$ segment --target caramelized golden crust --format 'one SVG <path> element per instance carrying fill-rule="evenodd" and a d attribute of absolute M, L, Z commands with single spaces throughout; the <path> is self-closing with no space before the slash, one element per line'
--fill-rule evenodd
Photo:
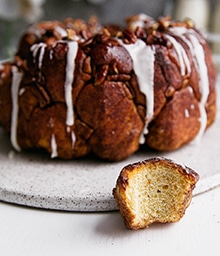
<path fill-rule="evenodd" d="M 116 186 L 113 190 L 113 194 L 118 205 L 121 214 L 128 229 L 135 229 L 146 228 L 151 224 L 157 222 L 163 223 L 170 222 L 176 222 L 181 219 L 190 203 L 192 196 L 192 192 L 196 184 L 199 179 L 199 175 L 194 171 L 186 166 L 180 165 L 169 159 L 163 158 L 153 158 L 143 161 L 128 165 L 123 168 L 116 182 Z"/>
<path fill-rule="evenodd" d="M 176 149 L 189 142 L 193 140 L 199 131 L 200 127 L 200 121 L 199 123 L 200 114 L 199 105 L 193 94 L 192 90 L 189 86 L 179 91 L 175 92 L 172 98 L 164 107 L 153 121 L 149 124 L 149 132 L 146 137 L 146 143 L 152 147 L 158 150 L 172 150 Z"/>
<path fill-rule="evenodd" d="M 6 132 L 9 133 L 10 133 L 12 107 L 11 92 L 11 83 L 12 79 L 11 68 L 11 63 L 7 62 L 1 64 L 0 73 L 0 126 L 3 126 Z"/>
<path fill-rule="evenodd" d="M 196 30 L 190 21 L 180 22 L 174 22 L 166 17 L 156 20 L 144 15 L 130 17 L 127 21 L 127 26 L 123 29 L 116 26 L 102 26 L 94 16 L 87 22 L 69 18 L 63 21 L 41 22 L 32 26 L 22 35 L 14 61 L 1 64 L 0 73 L 0 124 L 8 133 L 12 132 L 15 139 L 13 143 L 16 148 L 43 148 L 54 156 L 56 151 L 58 157 L 66 159 L 83 156 L 92 151 L 100 158 L 116 161 L 122 160 L 138 150 L 140 143 L 144 143 L 157 150 L 174 150 L 191 141 L 197 136 L 201 136 L 206 128 L 213 123 L 216 113 L 216 95 L 215 88 L 216 72 L 208 44 L 200 32 Z"/>

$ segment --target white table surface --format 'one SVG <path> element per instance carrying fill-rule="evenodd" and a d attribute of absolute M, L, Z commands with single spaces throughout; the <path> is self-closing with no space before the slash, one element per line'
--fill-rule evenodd
<path fill-rule="evenodd" d="M 45 255 L 49 256 L 64 255 L 66 256 L 73 255 L 150 255 L 219 255 L 220 243 L 220 186 L 210 191 L 194 197 L 190 206 L 187 210 L 185 215 L 178 223 L 168 224 L 155 224 L 146 229 L 135 231 L 127 230 L 124 225 L 119 212 L 91 213 L 82 213 L 51 211 L 18 206 L 1 202 L 0 207 L 0 254 L 5 256 L 12 255 L 24 256 Z"/>

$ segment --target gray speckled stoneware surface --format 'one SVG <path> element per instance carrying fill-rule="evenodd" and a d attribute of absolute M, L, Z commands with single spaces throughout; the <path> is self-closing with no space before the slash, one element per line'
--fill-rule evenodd
<path fill-rule="evenodd" d="M 174 152 L 166 153 L 158 153 L 146 151 L 140 151 L 124 161 L 116 163 L 108 163 L 89 158 L 80 160 L 62 161 L 51 159 L 48 156 L 38 152 L 15 152 L 12 148 L 8 139 L 4 132 L 0 129 L 0 200 L 12 203 L 34 207 L 59 210 L 72 211 L 108 211 L 118 209 L 112 195 L 112 190 L 115 185 L 117 177 L 123 166 L 135 162 L 155 156 L 160 156 L 167 157 L 192 168 L 200 174 L 200 179 L 193 195 L 199 194 L 220 185 L 220 131 L 220 112 L 218 107 L 218 114 L 215 122 L 207 131 L 198 145 L 190 144 Z"/>

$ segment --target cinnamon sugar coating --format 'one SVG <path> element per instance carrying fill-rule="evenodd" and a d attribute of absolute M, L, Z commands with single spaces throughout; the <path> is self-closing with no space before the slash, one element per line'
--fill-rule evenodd
<path fill-rule="evenodd" d="M 67 19 L 63 21 L 42 22 L 31 26 L 22 36 L 14 60 L 1 65 L 0 74 L 0 124 L 7 132 L 14 135 L 14 143 L 21 148 L 43 148 L 52 155 L 64 159 L 70 159 L 86 155 L 90 152 L 94 152 L 98 157 L 114 161 L 122 160 L 138 150 L 140 143 L 146 143 L 149 147 L 159 150 L 174 150 L 202 135 L 207 127 L 214 122 L 216 111 L 216 94 L 215 90 L 216 72 L 209 46 L 202 34 L 196 29 L 190 21 L 174 22 L 167 17 L 155 20 L 145 15 L 139 15 L 128 18 L 126 28 L 120 28 L 116 26 L 103 26 L 94 16 L 87 22 L 80 20 Z M 20 76 L 21 80 L 17 86 L 17 95 L 12 94 L 16 77 Z"/>

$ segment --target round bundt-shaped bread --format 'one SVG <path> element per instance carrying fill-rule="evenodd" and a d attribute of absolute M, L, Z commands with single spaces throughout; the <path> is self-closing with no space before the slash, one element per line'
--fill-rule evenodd
<path fill-rule="evenodd" d="M 49 152 L 52 157 L 68 159 L 84 156 L 91 152 L 101 158 L 116 161 L 126 158 L 139 149 L 139 144 L 145 144 L 157 150 L 174 150 L 195 139 L 199 139 L 207 127 L 211 125 L 214 120 L 216 111 L 216 96 L 215 87 L 216 73 L 209 46 L 205 38 L 194 26 L 191 21 L 177 22 L 172 21 L 166 17 L 156 20 L 142 14 L 127 19 L 127 24 L 125 28 L 120 28 L 116 26 L 102 26 L 94 16 L 87 23 L 81 20 L 66 19 L 62 22 L 55 21 L 38 23 L 28 28 L 21 38 L 17 52 L 13 61 L 2 63 L 0 70 L 0 125 L 10 134 L 12 146 L 18 150 L 28 148 L 42 148 Z"/>

